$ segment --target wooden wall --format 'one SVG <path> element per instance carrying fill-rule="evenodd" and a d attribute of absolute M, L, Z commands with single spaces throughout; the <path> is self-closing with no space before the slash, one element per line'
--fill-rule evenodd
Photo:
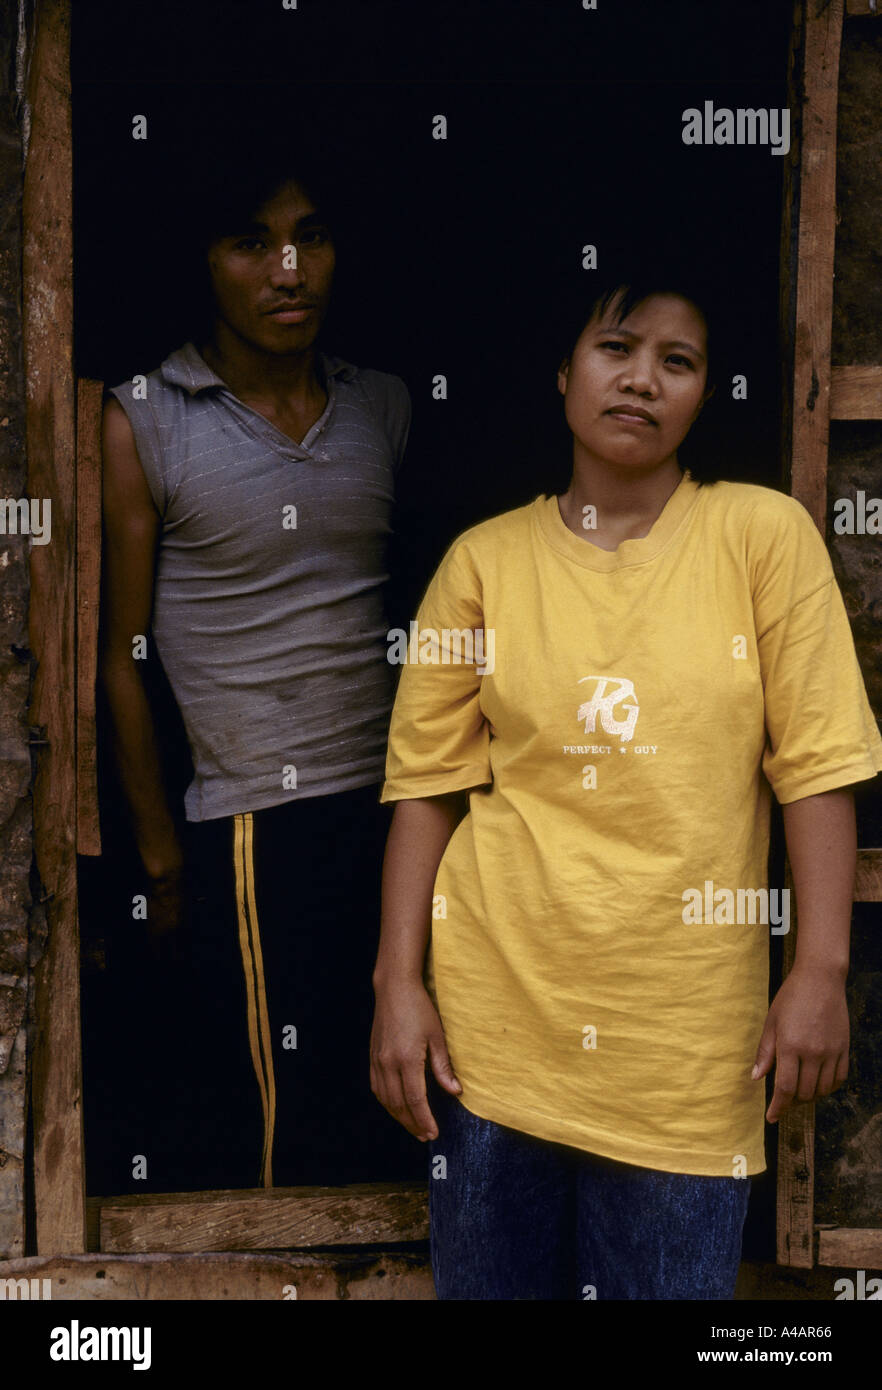
<path fill-rule="evenodd" d="M 30 671 L 27 628 L 29 551 L 27 537 L 0 534 L 0 835 L 3 841 L 0 856 L 0 1256 L 22 1255 L 24 1248 L 24 1190 L 26 1029 L 29 875 L 32 847 L 31 840 L 30 761 L 27 714 Z M 0 496 L 19 499 L 26 496 L 24 381 L 21 356 L 21 260 L 22 144 L 19 106 L 15 92 L 17 19 L 15 5 L 0 6 L 0 206 L 4 210 L 0 228 Z"/>
<path fill-rule="evenodd" d="M 845 17 L 840 58 L 835 264 L 831 358 L 835 364 L 882 365 L 882 19 Z M 818 1105 L 816 1115 L 815 1221 L 850 1227 L 882 1227 L 882 904 L 866 903 L 855 907 L 849 992 L 853 1037 L 851 1074 L 848 1088 Z M 864 492 L 867 498 L 882 497 L 882 419 L 831 421 L 827 500 L 827 540 L 853 629 L 860 662 L 876 717 L 882 717 L 882 535 L 834 533 L 834 501 Z M 882 787 L 879 778 L 858 793 L 860 845 L 882 847 Z"/>

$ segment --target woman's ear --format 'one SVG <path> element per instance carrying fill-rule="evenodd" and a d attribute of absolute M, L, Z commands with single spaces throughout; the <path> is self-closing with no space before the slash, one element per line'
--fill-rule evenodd
<path fill-rule="evenodd" d="M 567 386 L 570 358 L 566 356 L 561 362 L 558 369 L 557 380 L 557 384 L 560 394 L 565 395 Z"/>

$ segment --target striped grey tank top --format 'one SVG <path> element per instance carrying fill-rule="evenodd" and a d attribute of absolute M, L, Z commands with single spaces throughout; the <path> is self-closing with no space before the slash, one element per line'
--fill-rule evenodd
<path fill-rule="evenodd" d="M 130 420 L 145 477 L 162 520 L 151 631 L 186 727 L 196 773 L 184 797 L 187 820 L 200 821 L 365 786 L 382 780 L 392 691 L 382 593 L 395 473 L 403 455 L 410 423 L 410 398 L 402 379 L 319 354 L 328 396 L 326 410 L 299 445 L 235 396 L 189 341 L 147 376 L 110 388 Z"/>

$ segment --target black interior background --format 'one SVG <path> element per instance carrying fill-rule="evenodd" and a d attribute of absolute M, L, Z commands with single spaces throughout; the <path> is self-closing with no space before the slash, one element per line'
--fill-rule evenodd
<path fill-rule="evenodd" d="M 111 384 L 152 368 L 190 336 L 180 278 L 194 174 L 206 160 L 236 171 L 270 133 L 320 157 L 338 186 L 344 214 L 334 304 L 322 338 L 326 348 L 351 361 L 401 374 L 411 391 L 414 416 L 405 474 L 390 621 L 406 621 L 444 548 L 464 526 L 534 497 L 566 476 L 569 451 L 555 379 L 569 310 L 590 293 L 591 273 L 581 269 L 581 246 L 596 243 L 601 261 L 645 236 L 719 271 L 711 341 L 723 379 L 689 446 L 711 452 L 722 477 L 780 484 L 779 241 L 784 160 L 763 147 L 686 147 L 681 140 L 682 110 L 711 98 L 716 106 L 783 107 L 791 5 L 768 0 L 600 2 L 596 12 L 573 0 L 398 2 L 387 0 L 304 0 L 291 12 L 279 0 L 234 4 L 156 0 L 147 7 L 81 0 L 73 17 L 76 370 Z M 126 1107 L 145 1105 L 154 1046 L 170 1047 L 155 1103 L 173 1103 L 173 1023 L 154 1021 L 149 1001 L 128 996 L 132 853 L 104 744 L 101 769 L 105 856 L 81 863 L 88 1190 L 92 1193 L 156 1190 L 131 1180 Z M 768 1256 L 774 1197 L 773 1174 L 757 1180 L 744 1250 Z M 181 790 L 185 753 L 173 712 L 166 703 L 171 775 Z M 749 379 L 747 400 L 733 402 L 727 382 L 736 371 Z M 434 402 L 430 385 L 437 372 L 448 377 L 449 400 Z M 431 139 L 432 116 L 449 118 L 447 142 Z M 135 114 L 148 117 L 148 140 L 131 139 Z"/>

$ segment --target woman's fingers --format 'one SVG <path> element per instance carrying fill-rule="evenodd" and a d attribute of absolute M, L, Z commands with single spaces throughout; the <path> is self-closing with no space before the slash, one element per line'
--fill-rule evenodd
<path fill-rule="evenodd" d="M 462 1091 L 462 1086 L 453 1071 L 443 1034 L 440 1030 L 438 1033 L 429 1037 L 428 1042 L 429 1053 L 432 1071 L 439 1085 L 452 1094 L 459 1095 Z"/>
<path fill-rule="evenodd" d="M 425 1059 L 384 1058 L 378 1055 L 371 1067 L 371 1084 L 373 1093 L 386 1110 L 415 1137 L 424 1140 L 437 1137 L 437 1127 L 427 1102 L 425 1078 Z"/>

